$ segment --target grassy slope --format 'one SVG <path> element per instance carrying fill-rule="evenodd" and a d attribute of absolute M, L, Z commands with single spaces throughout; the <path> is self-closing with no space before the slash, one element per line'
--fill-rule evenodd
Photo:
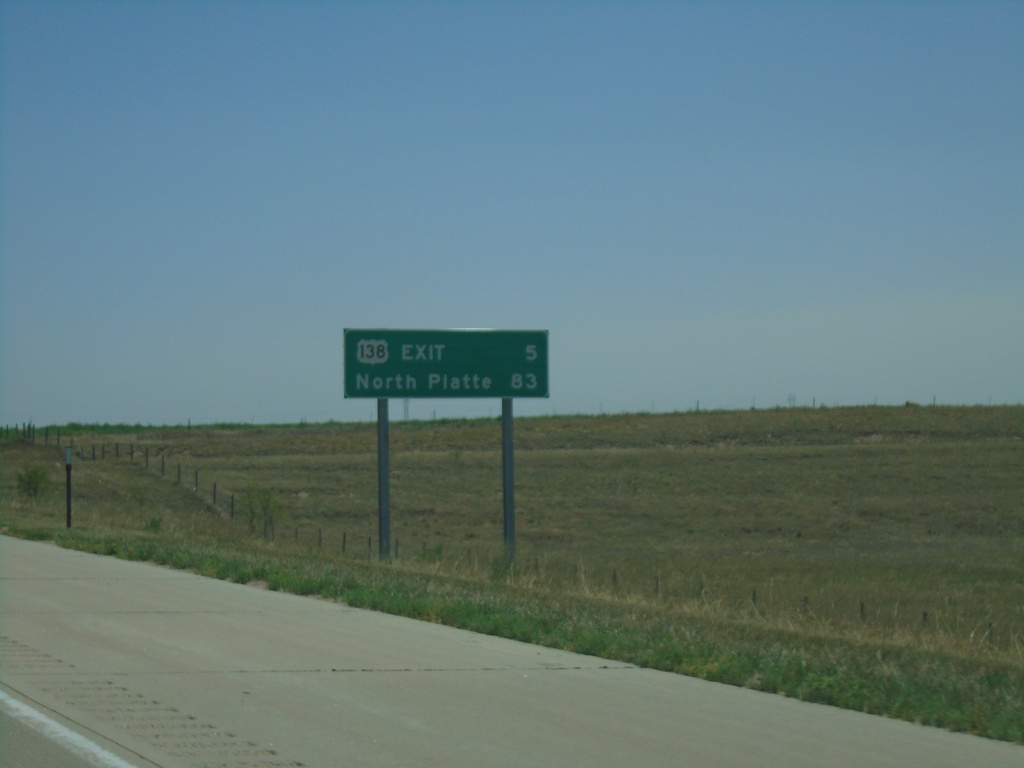
<path fill-rule="evenodd" d="M 515 569 L 508 573 L 500 553 L 500 433 L 495 421 L 392 424 L 393 539 L 403 541 L 405 555 L 387 567 L 367 562 L 375 529 L 375 435 L 372 425 L 107 430 L 64 428 L 89 459 L 92 445 L 119 446 L 121 461 L 80 462 L 76 477 L 76 529 L 64 532 L 59 488 L 37 503 L 14 496 L 14 473 L 23 461 L 48 461 L 56 487 L 62 475 L 54 447 L 8 443 L 0 448 L 0 524 L 5 530 L 100 552 L 165 562 L 223 578 L 266 582 L 273 588 L 326 595 L 346 602 L 817 701 L 1024 743 L 1024 598 L 1024 503 L 1020 498 L 1024 408 L 857 408 L 533 419 L 516 422 L 520 546 Z M 227 499 L 257 488 L 271 492 L 278 536 L 271 542 L 241 514 L 229 521 Z M 212 506 L 211 483 L 219 483 L 218 506 Z M 198 493 L 191 490 L 196 467 L 202 476 Z M 182 487 L 175 483 L 177 464 L 184 464 Z"/>

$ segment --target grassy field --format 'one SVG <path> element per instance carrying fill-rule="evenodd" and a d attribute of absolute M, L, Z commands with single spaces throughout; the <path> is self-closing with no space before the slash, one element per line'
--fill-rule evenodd
<path fill-rule="evenodd" d="M 392 562 L 377 563 L 376 432 L 374 424 L 148 428 L 74 425 L 60 427 L 37 428 L 34 443 L 12 438 L 0 444 L 0 531 L 100 552 L 163 562 L 214 575 L 348 602 L 754 688 L 1024 743 L 1024 408 L 909 406 L 533 418 L 516 421 L 517 558 L 511 569 L 502 555 L 500 420 L 391 422 Z M 76 456 L 74 528 L 65 529 L 63 449 L 73 439 Z M 42 466 L 49 479 L 36 498 L 19 489 L 19 477 Z"/>

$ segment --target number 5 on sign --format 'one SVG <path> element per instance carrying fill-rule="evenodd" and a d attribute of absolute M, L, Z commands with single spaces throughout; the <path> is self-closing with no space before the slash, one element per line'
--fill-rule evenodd
<path fill-rule="evenodd" d="M 537 350 L 537 346 L 533 344 L 528 344 L 530 345 L 526 345 L 526 361 L 536 361 L 538 355 Z"/>

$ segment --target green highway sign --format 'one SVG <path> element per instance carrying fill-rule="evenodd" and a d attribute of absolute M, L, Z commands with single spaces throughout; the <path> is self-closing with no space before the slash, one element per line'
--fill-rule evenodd
<path fill-rule="evenodd" d="M 344 393 L 346 398 L 497 398 L 548 397 L 548 332 L 543 330 L 428 330 L 371 329 L 344 329 Z"/>

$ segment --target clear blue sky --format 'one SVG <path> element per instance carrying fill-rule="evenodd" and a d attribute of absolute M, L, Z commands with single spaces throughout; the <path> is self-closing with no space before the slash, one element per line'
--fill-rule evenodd
<path fill-rule="evenodd" d="M 516 414 L 766 407 L 789 404 L 1002 403 L 1024 402 L 1024 2 L 10 2 L 0 3 L 0 204 L 0 423 L 282 421 L 372 418 L 374 402 L 343 399 L 342 330 L 347 327 L 549 329 L 551 399 L 517 401 Z M 411 401 L 411 417 L 498 415 L 497 401 Z"/>

